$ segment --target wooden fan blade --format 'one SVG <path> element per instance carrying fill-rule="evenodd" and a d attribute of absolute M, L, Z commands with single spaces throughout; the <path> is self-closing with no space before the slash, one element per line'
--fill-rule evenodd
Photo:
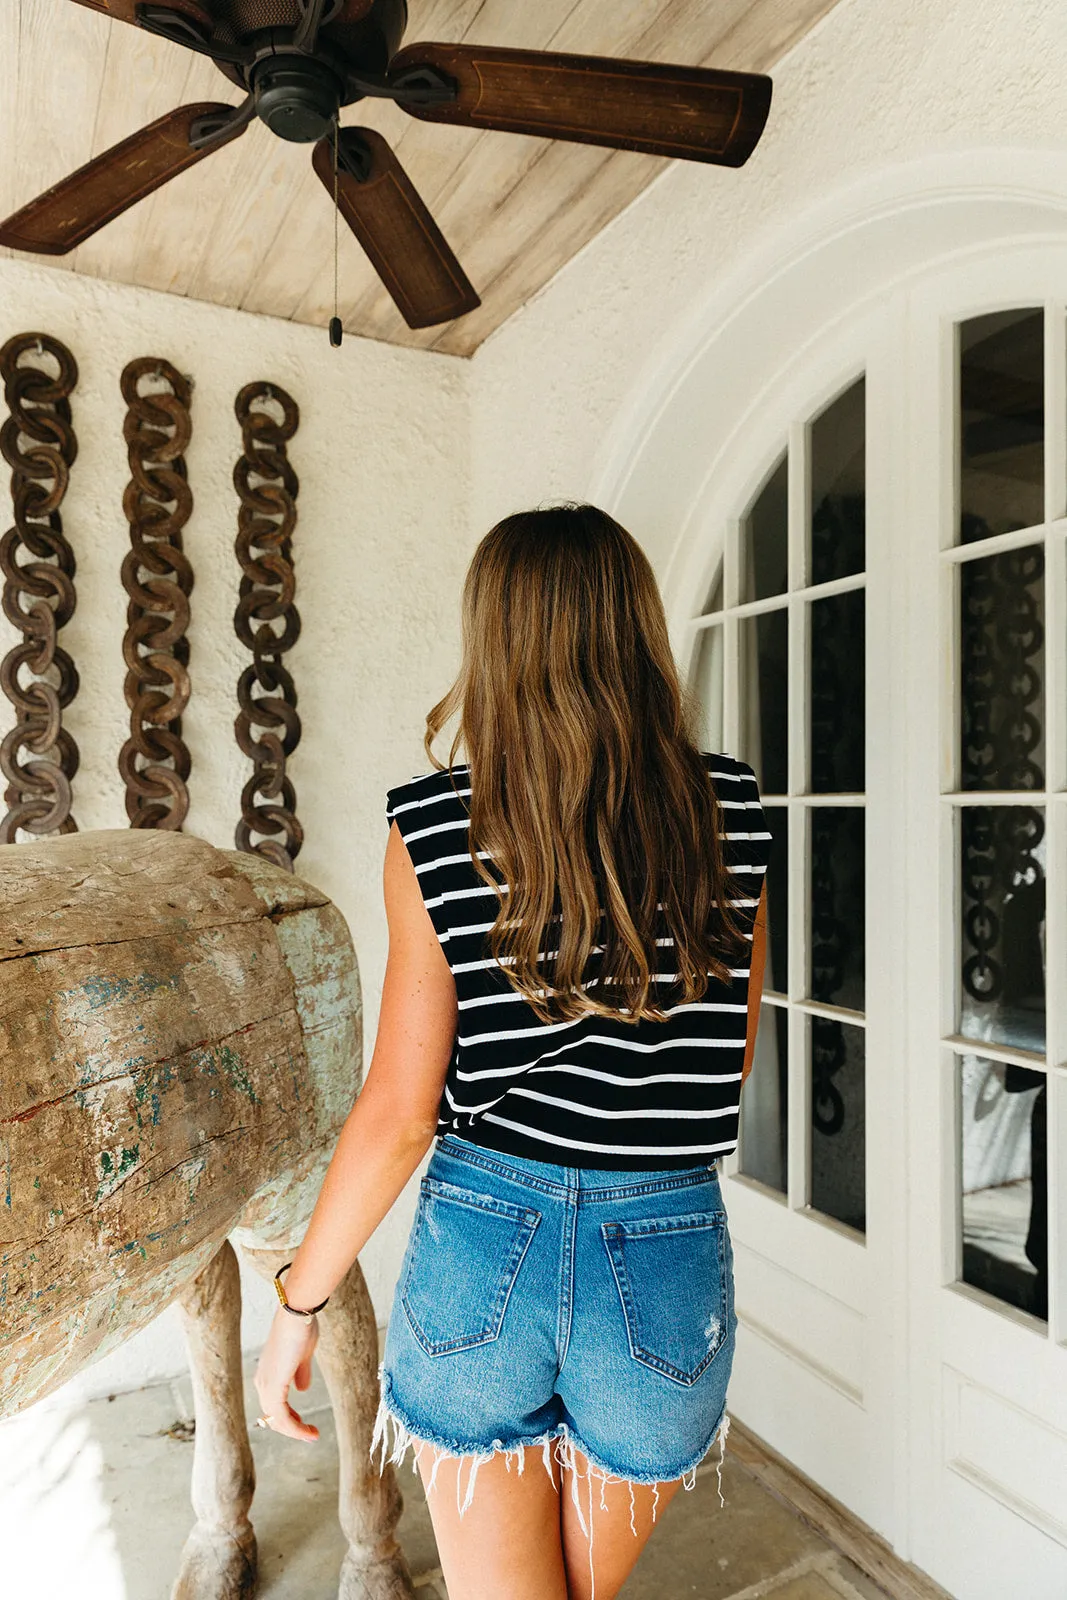
<path fill-rule="evenodd" d="M 456 81 L 457 98 L 421 104 L 397 98 L 403 110 L 421 119 L 530 134 L 739 167 L 749 157 L 766 124 L 773 82 L 768 75 L 573 54 L 457 44 L 419 42 L 401 49 L 390 63 L 389 81 L 398 85 L 421 68 L 436 69 Z"/>
<path fill-rule="evenodd" d="M 190 126 L 200 117 L 231 112 L 235 109 L 225 103 L 205 102 L 176 108 L 87 163 L 0 223 L 0 244 L 18 250 L 57 255 L 67 253 L 122 212 L 207 155 L 243 132 L 247 122 L 236 126 L 202 149 L 189 145 Z"/>
<path fill-rule="evenodd" d="M 419 328 L 447 322 L 480 304 L 479 298 L 430 213 L 384 137 L 372 128 L 340 128 L 337 199 L 341 216 L 357 238 L 410 327 Z M 333 200 L 335 179 L 332 135 L 315 144 L 313 168 Z"/>

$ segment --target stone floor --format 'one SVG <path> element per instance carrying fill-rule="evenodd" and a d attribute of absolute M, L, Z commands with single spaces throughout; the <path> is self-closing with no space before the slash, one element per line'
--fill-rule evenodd
<path fill-rule="evenodd" d="M 43 1600 L 167 1600 L 182 1543 L 190 1526 L 191 1394 L 185 1381 L 65 1407 L 60 1395 L 0 1425 L 0 1548 L 4 1550 L 5 1593 L 29 1593 Z M 716 1476 L 717 1448 L 698 1472 L 694 1490 L 675 1494 L 621 1594 L 625 1600 L 887 1600 L 883 1591 L 772 1495 L 731 1455 L 728 1443 L 722 1480 L 725 1508 L 719 1506 Z M 318 1445 L 301 1445 L 264 1430 L 251 1429 L 257 1474 L 254 1520 L 259 1542 L 262 1600 L 334 1600 L 343 1544 L 335 1513 L 338 1472 L 332 1421 L 321 1376 L 316 1369 L 311 1389 L 293 1398 L 298 1410 L 322 1430 Z M 410 1471 L 410 1456 L 399 1474 L 406 1504 L 399 1533 L 422 1600 L 447 1600 L 419 1475 Z M 250 1419 L 258 1410 L 250 1381 L 245 1398 Z"/>

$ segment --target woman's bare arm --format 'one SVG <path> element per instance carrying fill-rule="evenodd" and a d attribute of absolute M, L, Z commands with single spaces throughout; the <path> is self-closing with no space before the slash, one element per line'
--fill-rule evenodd
<path fill-rule="evenodd" d="M 753 930 L 748 998 L 746 1045 L 742 1075 L 742 1088 L 752 1066 L 764 978 L 766 948 L 766 883 L 764 879 Z"/>
<path fill-rule="evenodd" d="M 389 931 L 389 950 L 373 1056 L 362 1088 L 345 1122 L 302 1243 L 284 1280 L 287 1296 L 295 1307 L 315 1306 L 332 1293 L 418 1167 L 434 1137 L 441 1094 L 454 1043 L 458 1013 L 454 980 L 426 907 L 411 858 L 394 821 L 389 833 L 384 863 L 384 892 Z"/>

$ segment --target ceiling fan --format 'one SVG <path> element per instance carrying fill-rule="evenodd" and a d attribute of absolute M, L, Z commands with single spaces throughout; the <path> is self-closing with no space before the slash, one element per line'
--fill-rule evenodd
<path fill-rule="evenodd" d="M 311 164 L 411 328 L 450 321 L 480 304 L 479 297 L 387 141 L 373 128 L 340 127 L 339 109 L 364 97 L 386 97 L 417 119 L 528 134 L 733 166 L 744 164 L 762 134 L 769 110 L 772 81 L 767 75 L 582 55 L 466 44 L 420 43 L 398 48 L 407 22 L 407 0 L 79 0 L 80 4 L 206 55 L 246 95 L 240 104 L 198 103 L 173 110 L 95 158 L 0 223 L 0 245 L 38 253 L 63 254 L 173 177 L 241 134 L 256 116 L 282 139 L 315 145 Z"/>

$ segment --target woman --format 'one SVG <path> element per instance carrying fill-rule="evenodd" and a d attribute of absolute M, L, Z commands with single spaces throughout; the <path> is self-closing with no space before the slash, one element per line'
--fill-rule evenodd
<path fill-rule="evenodd" d="M 317 1308 L 339 1282 L 433 1144 L 387 1328 L 373 1455 L 416 1453 L 451 1600 L 612 1600 L 632 1568 L 662 1508 L 718 1439 L 721 1466 L 735 1331 L 732 1250 L 715 1161 L 736 1147 L 741 1086 L 751 1065 L 763 969 L 763 883 L 769 844 L 753 770 L 729 756 L 695 749 L 696 701 L 678 682 L 654 571 L 632 536 L 593 505 L 568 505 L 505 517 L 478 545 L 464 584 L 462 668 L 454 686 L 428 715 L 424 747 L 434 770 L 388 792 L 384 883 L 390 946 L 373 1059 L 283 1287 L 293 1308 Z M 307 1388 L 317 1323 L 278 1310 L 254 1378 L 269 1425 L 298 1439 L 319 1437 L 288 1403 L 289 1384 Z M 460 717 L 447 768 L 430 747 L 453 712 Z M 453 763 L 461 739 L 470 760 Z M 539 1450 L 545 1471 L 524 1457 Z"/>

